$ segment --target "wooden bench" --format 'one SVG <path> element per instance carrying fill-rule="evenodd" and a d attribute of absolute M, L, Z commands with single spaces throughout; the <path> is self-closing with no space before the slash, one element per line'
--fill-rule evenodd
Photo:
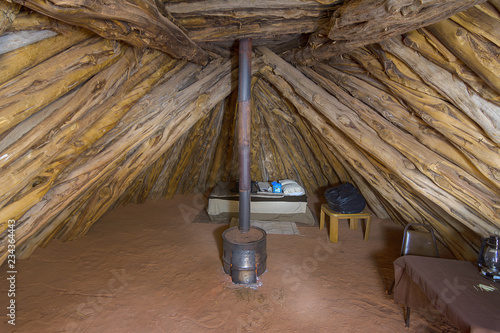
<path fill-rule="evenodd" d="M 325 222 L 325 214 L 330 217 L 330 231 L 329 238 L 331 242 L 338 243 L 338 224 L 340 219 L 348 219 L 349 223 L 350 229 L 357 229 L 358 219 L 366 219 L 366 228 L 364 237 L 364 241 L 368 240 L 371 222 L 371 213 L 361 212 L 362 213 L 346 214 L 338 213 L 331 210 L 327 204 L 321 204 L 320 225 L 320 230 L 323 229 Z"/>

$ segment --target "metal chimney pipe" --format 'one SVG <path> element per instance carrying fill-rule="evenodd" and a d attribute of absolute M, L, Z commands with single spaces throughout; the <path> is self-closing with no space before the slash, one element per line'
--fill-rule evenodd
<path fill-rule="evenodd" d="M 239 89 L 238 94 L 238 123 L 239 163 L 239 230 L 246 234 L 250 229 L 251 176 L 250 173 L 250 138 L 251 116 L 250 100 L 251 90 L 251 38 L 241 39 L 239 45 L 239 81 L 238 85 Z"/>

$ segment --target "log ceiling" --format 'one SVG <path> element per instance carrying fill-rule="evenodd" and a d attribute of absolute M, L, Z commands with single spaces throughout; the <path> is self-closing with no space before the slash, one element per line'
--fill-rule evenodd
<path fill-rule="evenodd" d="M 480 238 L 500 231 L 500 0 L 397 1 L 393 0 L 214 0 L 210 1 L 188 0 L 0 0 L 0 46 L 22 33 L 23 43 L 0 54 L 0 263 L 8 254 L 7 221 L 15 218 L 18 255 L 23 259 L 52 239 L 69 240 L 83 236 L 104 213 L 118 205 L 171 197 L 178 193 L 203 193 L 220 181 L 237 180 L 237 143 L 234 136 L 237 103 L 235 47 L 239 38 L 251 37 L 255 46 L 252 67 L 252 180 L 296 179 L 312 194 L 322 194 L 325 188 L 348 180 L 358 185 L 375 215 L 402 223 L 416 222 L 432 224 L 442 241 L 459 259 L 476 260 Z M 57 35 L 40 37 L 40 30 L 53 30 Z"/>

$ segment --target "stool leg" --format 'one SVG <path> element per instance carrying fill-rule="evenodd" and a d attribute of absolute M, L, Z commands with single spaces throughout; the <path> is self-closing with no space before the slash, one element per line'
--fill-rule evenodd
<path fill-rule="evenodd" d="M 323 209 L 321 209 L 320 216 L 320 230 L 323 229 L 325 220 L 325 211 L 324 213 Z"/>
<path fill-rule="evenodd" d="M 358 224 L 358 218 L 351 218 L 350 221 L 350 229 L 352 229 L 357 230 Z"/>
<path fill-rule="evenodd" d="M 334 217 L 330 216 L 330 241 L 336 243 L 338 242 L 338 229 L 339 219 L 336 217 Z"/>
<path fill-rule="evenodd" d="M 365 232 L 364 241 L 367 241 L 369 236 L 371 223 L 371 216 L 369 216 L 366 220 L 366 227 Z"/>

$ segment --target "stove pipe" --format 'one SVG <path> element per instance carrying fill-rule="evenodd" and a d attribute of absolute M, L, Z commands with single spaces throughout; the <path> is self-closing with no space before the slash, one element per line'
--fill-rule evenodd
<path fill-rule="evenodd" d="M 239 163 L 239 230 L 246 234 L 250 229 L 250 202 L 251 186 L 250 163 L 250 138 L 251 116 L 250 102 L 251 88 L 251 39 L 248 38 L 240 40 L 239 51 L 239 88 L 238 103 L 239 107 L 238 114 L 238 123 Z"/>
<path fill-rule="evenodd" d="M 262 228 L 250 227 L 251 178 L 250 171 L 250 136 L 251 118 L 250 105 L 251 83 L 251 39 L 242 39 L 239 45 L 239 86 L 238 133 L 239 155 L 239 226 L 229 228 L 222 234 L 223 242 L 223 264 L 225 273 L 230 274 L 234 283 L 241 284 L 253 284 L 257 282 L 257 277 L 265 272 L 267 256 L 266 249 L 266 233 Z"/>

